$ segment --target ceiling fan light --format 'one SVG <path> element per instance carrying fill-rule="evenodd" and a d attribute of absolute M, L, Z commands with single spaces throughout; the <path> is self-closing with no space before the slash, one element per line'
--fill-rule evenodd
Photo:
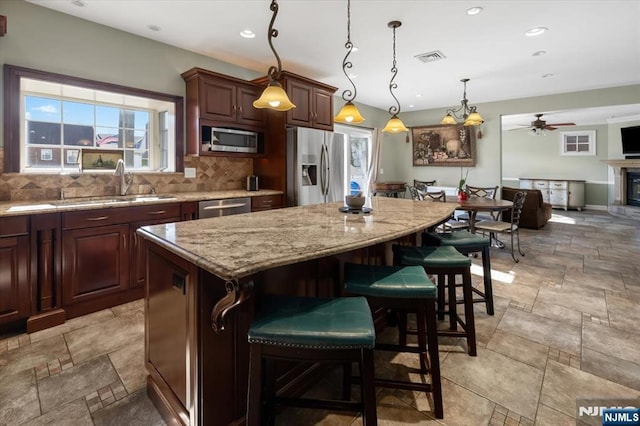
<path fill-rule="evenodd" d="M 259 98 L 252 103 L 255 108 L 265 108 L 280 111 L 287 111 L 296 107 L 289 99 L 286 93 L 278 81 L 272 81 L 264 90 Z"/>
<path fill-rule="evenodd" d="M 404 124 L 401 119 L 398 118 L 397 115 L 393 115 L 381 132 L 393 133 L 408 132 L 409 130 Z"/>
<path fill-rule="evenodd" d="M 454 118 L 451 114 L 452 113 L 447 113 L 440 123 L 443 125 L 453 125 L 457 124 L 456 120 Z"/>
<path fill-rule="evenodd" d="M 484 121 L 482 117 L 481 117 L 479 113 L 474 111 L 467 118 L 464 123 L 465 126 L 473 126 L 482 124 Z"/>
<path fill-rule="evenodd" d="M 361 114 L 356 106 L 350 101 L 345 103 L 345 104 L 334 118 L 334 122 L 343 123 L 354 124 L 358 124 L 364 122 L 365 118 Z"/>

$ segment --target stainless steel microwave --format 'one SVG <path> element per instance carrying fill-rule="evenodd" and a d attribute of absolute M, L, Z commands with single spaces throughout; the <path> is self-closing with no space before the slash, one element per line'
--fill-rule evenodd
<path fill-rule="evenodd" d="M 257 153 L 258 151 L 260 133 L 234 129 L 212 127 L 211 130 L 210 141 L 207 146 L 206 141 L 203 148 L 212 151 L 238 152 L 247 153 Z"/>

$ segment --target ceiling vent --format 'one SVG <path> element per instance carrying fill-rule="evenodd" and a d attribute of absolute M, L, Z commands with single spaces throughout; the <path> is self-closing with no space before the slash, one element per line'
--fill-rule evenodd
<path fill-rule="evenodd" d="M 446 57 L 443 53 L 438 50 L 433 51 L 417 55 L 414 57 L 424 63 L 434 62 L 440 60 L 446 59 Z"/>

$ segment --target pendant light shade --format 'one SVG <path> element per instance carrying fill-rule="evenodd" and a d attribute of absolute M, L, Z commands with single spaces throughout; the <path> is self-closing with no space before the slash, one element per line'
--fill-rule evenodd
<path fill-rule="evenodd" d="M 271 0 L 270 9 L 273 13 L 268 30 L 268 43 L 276 58 L 277 62 L 277 67 L 271 66 L 267 73 L 269 83 L 261 95 L 252 105 L 256 108 L 266 108 L 281 111 L 287 111 L 295 107 L 278 81 L 280 78 L 282 70 L 282 66 L 280 58 L 273 45 L 272 39 L 278 36 L 278 30 L 273 28 L 274 23 L 278 12 L 279 7 L 276 0 Z"/>
<path fill-rule="evenodd" d="M 398 116 L 401 109 L 400 104 L 396 96 L 394 95 L 393 90 L 397 88 L 397 84 L 394 81 L 398 71 L 396 65 L 396 28 L 402 25 L 400 21 L 390 21 L 387 26 L 393 29 L 393 59 L 391 71 L 392 75 L 389 85 L 389 89 L 392 96 L 396 102 L 396 105 L 389 108 L 389 112 L 391 117 L 382 131 L 383 132 L 395 133 L 406 132 L 409 130 L 404 124 Z"/>
<path fill-rule="evenodd" d="M 383 132 L 393 133 L 408 132 L 409 130 L 404 124 L 397 116 L 398 115 L 394 115 L 387 123 L 385 127 L 382 129 L 382 133 Z"/>
<path fill-rule="evenodd" d="M 463 99 L 460 101 L 461 105 L 457 108 L 448 109 L 445 116 L 440 123 L 443 125 L 453 125 L 458 124 L 457 119 L 463 120 L 463 126 L 474 126 L 482 124 L 484 120 L 477 111 L 476 106 L 469 106 L 467 97 L 466 96 L 466 85 L 469 80 L 468 77 L 460 80 L 464 85 Z"/>
<path fill-rule="evenodd" d="M 336 116 L 334 117 L 334 121 L 339 123 L 356 124 L 362 123 L 365 119 L 360 113 L 358 109 L 351 101 L 347 101 Z"/>
<path fill-rule="evenodd" d="M 257 100 L 252 103 L 255 108 L 267 108 L 279 111 L 287 111 L 296 107 L 289 99 L 286 93 L 279 82 L 274 80 L 270 82 L 261 95 Z"/>
<path fill-rule="evenodd" d="M 350 0 L 347 0 L 347 40 L 345 44 L 347 51 L 342 63 L 343 72 L 353 88 L 353 90 L 347 89 L 343 91 L 342 96 L 343 100 L 346 102 L 339 112 L 334 118 L 334 122 L 352 124 L 358 124 L 366 120 L 361 114 L 353 102 L 356 96 L 356 87 L 348 73 L 347 70 L 352 68 L 352 63 L 347 59 L 352 52 L 354 47 L 350 37 Z"/>

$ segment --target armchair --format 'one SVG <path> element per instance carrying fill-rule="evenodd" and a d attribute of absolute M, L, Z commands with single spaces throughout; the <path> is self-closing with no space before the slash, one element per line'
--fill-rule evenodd
<path fill-rule="evenodd" d="M 543 202 L 542 194 L 540 190 L 534 189 L 525 190 L 527 189 L 503 187 L 501 199 L 513 201 L 514 197 L 517 192 L 524 192 L 526 193 L 519 224 L 521 228 L 535 229 L 539 229 L 545 225 L 551 217 L 552 213 L 552 208 L 550 204 Z M 509 211 L 503 213 L 502 220 L 506 222 L 511 222 L 511 216 Z"/>

